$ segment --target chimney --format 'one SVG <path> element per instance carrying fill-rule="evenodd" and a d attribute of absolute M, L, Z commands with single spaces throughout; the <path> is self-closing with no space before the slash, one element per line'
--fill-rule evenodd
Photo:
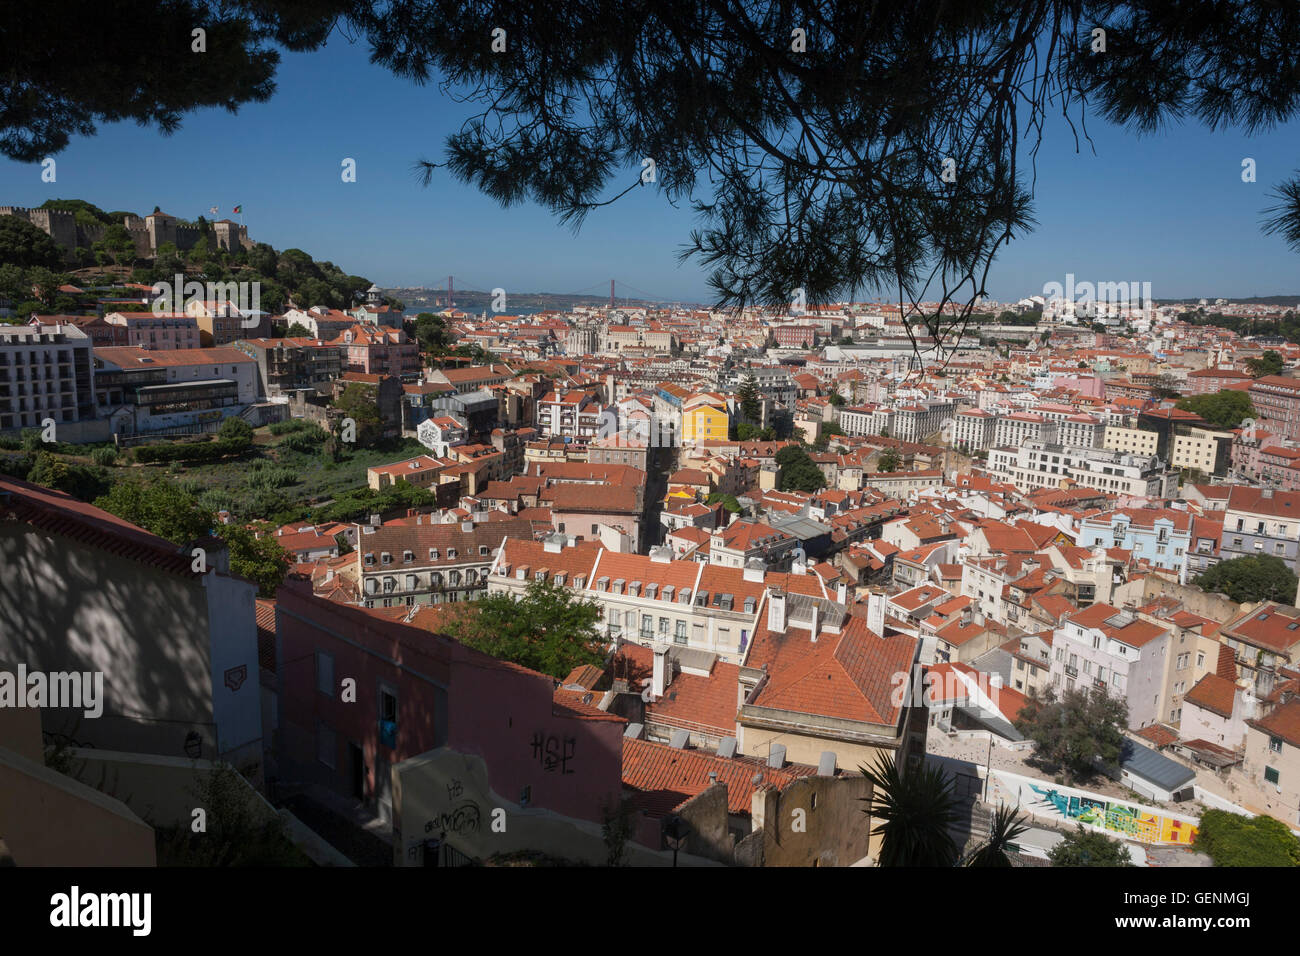
<path fill-rule="evenodd" d="M 657 700 L 663 696 L 670 679 L 670 675 L 666 648 L 655 648 L 654 653 L 651 690 L 652 697 Z"/>
<path fill-rule="evenodd" d="M 868 594 L 867 611 L 867 625 L 869 630 L 882 637 L 884 636 L 884 628 L 886 596 L 882 593 L 874 589 Z"/>
<path fill-rule="evenodd" d="M 848 587 L 846 582 L 841 581 L 837 586 L 837 603 L 843 604 L 847 604 L 847 593 Z"/>
<path fill-rule="evenodd" d="M 768 629 L 774 633 L 783 633 L 786 628 L 786 594 L 784 590 L 778 587 L 770 590 L 768 600 Z"/>
<path fill-rule="evenodd" d="M 815 601 L 811 606 L 810 630 L 810 637 L 811 641 L 816 642 L 819 628 L 820 607 Z"/>
<path fill-rule="evenodd" d="M 474 526 L 472 519 L 468 521 L 463 521 L 461 524 L 461 528 L 462 532 L 473 532 Z"/>

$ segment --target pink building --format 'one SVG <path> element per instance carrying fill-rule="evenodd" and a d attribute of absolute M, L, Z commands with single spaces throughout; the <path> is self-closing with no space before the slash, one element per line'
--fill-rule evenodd
<path fill-rule="evenodd" d="M 129 312 L 125 313 L 116 312 L 105 315 L 104 321 L 110 325 L 126 328 L 126 345 L 152 350 L 198 349 L 201 344 L 197 318 L 180 313 Z"/>
<path fill-rule="evenodd" d="M 1188 373 L 1184 393 L 1188 395 L 1211 394 L 1227 388 L 1249 382 L 1252 377 L 1246 372 L 1241 370 L 1217 368 L 1205 368 Z"/>
<path fill-rule="evenodd" d="M 492 790 L 508 800 L 599 823 L 602 805 L 620 793 L 622 737 L 627 721 L 569 698 L 549 676 L 490 657 L 449 638 L 357 608 L 316 598 L 303 580 L 291 579 L 277 594 L 275 618 L 275 655 L 280 715 L 276 743 L 277 772 L 284 778 L 323 785 L 343 796 L 365 800 L 386 820 L 393 818 L 390 766 L 440 747 L 484 759 Z M 343 680 L 355 679 L 355 702 L 342 699 Z"/>
<path fill-rule="evenodd" d="M 410 379 L 420 375 L 421 364 L 418 344 L 410 340 L 403 330 L 380 327 L 365 326 L 359 324 L 346 329 L 335 339 L 327 344 L 341 348 L 344 370 L 366 374 L 391 375 Z"/>

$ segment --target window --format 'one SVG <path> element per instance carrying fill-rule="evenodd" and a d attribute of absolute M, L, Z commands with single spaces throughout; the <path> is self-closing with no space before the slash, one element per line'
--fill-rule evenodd
<path fill-rule="evenodd" d="M 318 750 L 318 761 L 331 769 L 335 769 L 337 760 L 337 740 L 335 732 L 324 724 L 320 722 L 317 726 Z"/>
<path fill-rule="evenodd" d="M 1278 785 L 1280 781 L 1280 774 L 1277 769 L 1270 767 L 1266 767 L 1265 770 L 1264 775 L 1266 782 L 1276 785 Z"/>
<path fill-rule="evenodd" d="M 1269 748 L 1270 752 L 1279 754 L 1282 753 L 1282 739 L 1274 736 L 1269 739 Z"/>
<path fill-rule="evenodd" d="M 316 655 L 317 687 L 319 692 L 332 698 L 334 694 L 334 657 L 327 652 L 317 650 Z"/>
<path fill-rule="evenodd" d="M 398 714 L 398 700 L 396 690 L 387 684 L 380 686 L 379 697 L 379 719 L 385 721 L 396 723 Z"/>
<path fill-rule="evenodd" d="M 687 643 L 687 623 L 683 620 L 676 621 L 675 642 L 681 644 Z"/>

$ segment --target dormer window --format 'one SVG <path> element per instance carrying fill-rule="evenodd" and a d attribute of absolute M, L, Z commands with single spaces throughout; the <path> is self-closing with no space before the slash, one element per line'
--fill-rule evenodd
<path fill-rule="evenodd" d="M 435 561 L 439 559 L 439 552 L 437 548 L 429 548 L 429 559 Z"/>
<path fill-rule="evenodd" d="M 364 556 L 364 564 L 367 566 L 373 566 L 375 562 L 375 557 L 373 553 L 366 553 Z"/>
<path fill-rule="evenodd" d="M 479 556 L 485 556 L 489 554 L 489 547 L 486 545 L 479 545 Z"/>
<path fill-rule="evenodd" d="M 448 560 L 457 558 L 457 550 L 454 548 L 449 548 L 447 552 Z"/>
<path fill-rule="evenodd" d="M 404 550 L 403 557 L 404 563 L 410 563 L 414 558 L 414 553 L 410 550 Z"/>
<path fill-rule="evenodd" d="M 381 554 L 381 562 L 383 565 L 387 565 L 391 564 L 392 560 L 392 555 L 386 551 Z"/>

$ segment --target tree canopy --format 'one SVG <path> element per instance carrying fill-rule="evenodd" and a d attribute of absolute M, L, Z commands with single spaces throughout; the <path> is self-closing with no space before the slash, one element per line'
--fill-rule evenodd
<path fill-rule="evenodd" d="M 1085 829 L 1081 824 L 1075 831 L 1067 832 L 1062 840 L 1047 852 L 1053 867 L 1125 867 L 1132 866 L 1130 851 L 1121 841 L 1112 839 L 1099 832 Z"/>
<path fill-rule="evenodd" d="M 1209 424 L 1217 428 L 1228 429 L 1236 428 L 1246 419 L 1252 417 L 1255 413 L 1250 397 L 1247 392 L 1237 389 L 1227 389 L 1212 393 L 1188 396 L 1178 399 L 1176 408 L 1197 414 Z"/>
<path fill-rule="evenodd" d="M 1257 378 L 1280 374 L 1284 366 L 1282 356 L 1276 350 L 1266 350 L 1258 357 L 1247 359 L 1245 363 L 1251 375 Z"/>
<path fill-rule="evenodd" d="M 505 593 L 491 595 L 476 602 L 477 613 L 461 619 L 457 636 L 464 644 L 491 655 L 547 674 L 558 679 L 563 678 L 577 666 L 603 663 L 606 648 L 597 627 L 602 615 L 599 604 L 580 599 L 567 589 L 548 581 L 532 581 L 522 598 L 517 600 Z"/>
<path fill-rule="evenodd" d="M 1217 867 L 1291 867 L 1300 865 L 1300 842 L 1284 823 L 1270 816 L 1249 817 L 1212 808 L 1202 813 L 1194 846 L 1211 857 Z"/>
<path fill-rule="evenodd" d="M 1060 698 L 1050 686 L 1042 697 L 1031 696 L 1015 721 L 1016 729 L 1035 742 L 1037 758 L 1050 766 L 1060 767 L 1074 777 L 1087 778 L 1096 771 L 1095 760 L 1099 759 L 1106 766 L 1115 766 L 1119 760 L 1128 718 L 1127 705 L 1124 700 L 1106 693 L 1089 693 L 1079 690 L 1067 690 Z"/>
<path fill-rule="evenodd" d="M 1205 591 L 1224 594 L 1237 603 L 1254 603 L 1266 600 L 1279 601 L 1290 604 L 1295 598 L 1299 583 L 1296 575 L 1282 558 L 1269 555 L 1249 555 L 1221 561 L 1193 579 L 1193 584 Z"/>
<path fill-rule="evenodd" d="M 826 486 L 825 476 L 802 447 L 793 444 L 778 451 L 774 459 L 779 468 L 778 477 L 778 489 L 782 491 L 792 491 L 815 492 Z"/>

